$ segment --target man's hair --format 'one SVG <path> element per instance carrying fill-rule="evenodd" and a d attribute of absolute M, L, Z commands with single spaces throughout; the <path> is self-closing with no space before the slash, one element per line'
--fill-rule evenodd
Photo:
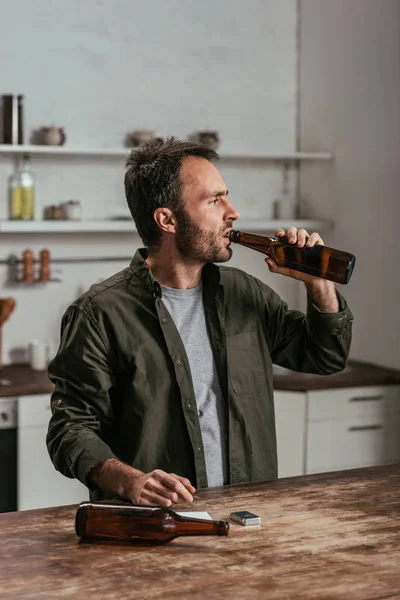
<path fill-rule="evenodd" d="M 157 208 L 164 207 L 168 208 L 176 214 L 181 211 L 181 184 L 180 173 L 183 160 L 189 157 L 198 157 L 211 161 L 219 158 L 217 152 L 203 145 L 171 138 L 156 138 L 144 143 L 136 149 L 132 151 L 126 162 L 126 169 L 124 182 L 126 199 L 132 216 L 135 222 L 138 233 L 147 247 L 158 246 L 161 236 L 160 231 L 153 217 L 154 212 Z"/>

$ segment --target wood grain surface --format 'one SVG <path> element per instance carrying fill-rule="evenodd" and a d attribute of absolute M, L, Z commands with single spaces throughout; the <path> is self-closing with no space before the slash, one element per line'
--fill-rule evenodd
<path fill-rule="evenodd" d="M 231 532 L 228 538 L 179 538 L 167 545 L 154 547 L 111 543 L 84 543 L 79 541 L 74 532 L 76 505 L 0 515 L 0 599 L 8 600 L 72 599 L 177 599 L 292 599 L 379 600 L 400 598 L 400 464 L 284 479 L 273 482 L 244 484 L 201 490 L 196 493 L 195 503 L 189 507 L 180 505 L 179 509 L 206 511 L 215 519 L 228 519 L 230 511 L 245 509 L 261 515 L 261 526 L 245 527 L 231 523 Z"/>

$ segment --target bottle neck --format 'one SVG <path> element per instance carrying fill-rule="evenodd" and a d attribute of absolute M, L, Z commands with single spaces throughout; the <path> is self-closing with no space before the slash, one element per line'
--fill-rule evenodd
<path fill-rule="evenodd" d="M 225 521 L 218 521 L 194 519 L 187 518 L 176 515 L 175 518 L 175 525 L 174 530 L 178 535 L 185 536 L 208 535 L 227 536 L 229 529 L 229 523 Z"/>
<path fill-rule="evenodd" d="M 263 248 L 262 252 L 267 248 L 280 243 L 280 238 L 264 236 L 253 234 L 232 230 L 229 235 L 230 241 L 242 245 L 256 249 L 258 247 Z"/>

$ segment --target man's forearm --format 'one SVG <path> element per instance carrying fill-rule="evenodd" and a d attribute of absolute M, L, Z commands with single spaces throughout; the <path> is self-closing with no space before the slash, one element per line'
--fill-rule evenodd
<path fill-rule="evenodd" d="M 305 284 L 309 295 L 314 304 L 317 306 L 320 311 L 330 313 L 335 313 L 339 311 L 339 302 L 337 297 L 335 284 L 327 280 L 319 279 L 314 282 Z"/>
<path fill-rule="evenodd" d="M 109 458 L 104 461 L 91 470 L 89 477 L 90 483 L 100 489 L 110 491 L 115 493 L 122 497 L 126 497 L 126 491 L 128 487 L 128 483 L 132 478 L 141 476 L 144 473 L 114 458 Z"/>
<path fill-rule="evenodd" d="M 114 492 L 124 499 L 129 500 L 135 504 L 154 505 L 169 507 L 174 503 L 183 502 L 193 502 L 193 494 L 195 489 L 187 478 L 158 469 L 145 473 L 126 464 L 115 458 L 108 458 L 93 469 L 88 477 L 91 484 L 101 489 Z"/>

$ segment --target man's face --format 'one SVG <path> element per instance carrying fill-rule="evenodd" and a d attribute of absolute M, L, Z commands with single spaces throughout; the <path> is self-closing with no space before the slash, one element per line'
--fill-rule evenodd
<path fill-rule="evenodd" d="M 222 178 L 215 166 L 206 159 L 191 157 L 183 161 L 180 177 L 182 182 L 181 193 L 181 209 L 175 214 L 178 226 L 175 239 L 178 251 L 183 257 L 200 262 L 226 262 L 231 258 L 232 254 L 227 235 L 232 228 L 233 221 L 238 218 L 239 214 L 227 200 L 228 191 Z"/>

